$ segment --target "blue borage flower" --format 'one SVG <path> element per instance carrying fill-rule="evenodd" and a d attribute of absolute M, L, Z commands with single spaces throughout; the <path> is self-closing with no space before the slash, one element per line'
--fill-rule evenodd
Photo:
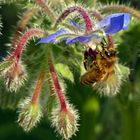
<path fill-rule="evenodd" d="M 73 32 L 68 29 L 62 28 L 58 30 L 54 33 L 49 35 L 48 36 L 41 39 L 37 44 L 46 43 L 50 43 L 54 44 L 62 40 L 66 40 L 66 44 L 71 44 L 75 42 L 87 43 L 95 39 L 95 40 L 99 40 L 104 36 L 103 32 L 105 32 L 107 35 L 116 33 L 122 30 L 126 30 L 128 27 L 130 20 L 131 15 L 128 13 L 114 13 L 116 14 L 112 14 L 106 17 L 98 23 L 97 28 L 97 29 L 89 34 L 77 34 Z M 80 30 L 80 25 L 79 25 L 72 20 L 70 22 L 71 25 Z M 103 31 L 102 34 L 98 31 Z"/>
<path fill-rule="evenodd" d="M 99 22 L 98 26 L 99 30 L 100 28 L 104 28 L 105 33 L 108 34 L 113 34 L 119 32 L 120 30 L 124 30 L 128 29 L 128 25 L 130 21 L 130 14 L 126 13 L 115 13 L 117 14 L 113 14 L 106 17 L 100 22 Z"/>

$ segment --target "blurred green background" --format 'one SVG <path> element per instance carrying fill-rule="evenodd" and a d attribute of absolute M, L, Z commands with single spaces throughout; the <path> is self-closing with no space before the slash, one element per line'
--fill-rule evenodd
<path fill-rule="evenodd" d="M 87 87 L 80 85 L 79 80 L 80 74 L 79 76 L 78 70 L 74 70 L 75 85 L 66 80 L 68 96 L 70 100 L 76 107 L 79 111 L 80 115 L 80 124 L 79 131 L 76 135 L 72 137 L 72 140 L 140 140 L 140 21 L 133 19 L 128 30 L 120 33 L 114 36 L 116 41 L 118 45 L 118 52 L 119 61 L 130 68 L 131 72 L 129 80 L 124 83 L 119 94 L 114 97 L 100 97 L 91 87 Z M 38 126 L 29 133 L 25 133 L 18 125 L 16 121 L 18 113 L 12 109 L 8 105 L 8 101 L 14 106 L 15 102 L 15 95 L 11 93 L 6 93 L 1 80 L 0 83 L 0 140 L 57 140 L 62 139 L 55 133 L 53 128 L 51 128 L 50 123 L 45 115 Z M 0 59 L 6 55 L 7 46 L 3 45 L 9 42 L 9 38 L 12 33 L 16 24 L 18 19 L 17 15 L 21 8 L 13 4 L 10 5 L 2 5 L 0 12 L 2 16 L 3 27 L 2 30 L 2 36 L 0 36 Z M 105 3 L 117 2 L 125 4 L 126 3 L 140 10 L 140 0 L 120 0 L 122 1 L 114 0 L 100 0 L 100 2 Z M 9 97 L 10 99 L 6 99 Z"/>

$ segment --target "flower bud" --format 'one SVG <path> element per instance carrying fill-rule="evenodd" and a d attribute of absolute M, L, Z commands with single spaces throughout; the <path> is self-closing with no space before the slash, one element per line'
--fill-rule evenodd
<path fill-rule="evenodd" d="M 3 75 L 5 79 L 5 83 L 8 90 L 11 91 L 15 91 L 15 93 L 18 89 L 19 88 L 23 85 L 25 80 L 26 80 L 27 76 L 24 66 L 24 64 L 23 66 L 19 60 L 19 62 L 13 61 L 11 64 L 9 60 L 9 64 L 11 65 L 7 65 L 7 67 L 3 70 L 2 75 Z"/>
<path fill-rule="evenodd" d="M 69 105 L 68 106 L 66 110 L 63 110 L 59 108 L 54 109 L 52 112 L 51 120 L 52 122 L 52 126 L 56 128 L 56 130 L 64 139 L 68 139 L 72 137 L 72 135 L 74 135 L 77 130 L 78 132 L 78 124 L 77 122 L 79 118 L 79 116 L 77 112 L 78 111 L 74 109 L 73 106 Z"/>
<path fill-rule="evenodd" d="M 40 120 L 41 116 L 42 118 L 42 113 L 41 108 L 38 102 L 34 103 L 32 102 L 30 98 L 25 99 L 22 103 L 21 101 L 21 104 L 19 106 L 19 114 L 18 119 L 17 121 L 22 128 L 27 132 L 31 130 L 32 128 L 36 126 L 36 125 Z"/>

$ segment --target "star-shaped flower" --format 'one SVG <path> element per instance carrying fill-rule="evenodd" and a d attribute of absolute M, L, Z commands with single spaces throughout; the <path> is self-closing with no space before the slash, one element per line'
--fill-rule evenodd
<path fill-rule="evenodd" d="M 54 44 L 62 40 L 66 40 L 66 44 L 71 44 L 75 42 L 87 43 L 93 40 L 94 44 L 95 43 L 101 40 L 104 35 L 104 32 L 107 35 L 113 34 L 118 32 L 122 30 L 126 30 L 128 27 L 130 20 L 131 15 L 127 13 L 114 13 L 116 14 L 112 14 L 106 17 L 97 24 L 97 29 L 92 31 L 90 34 L 80 33 L 76 33 L 70 30 L 71 29 L 62 28 L 58 30 L 54 33 L 49 35 L 48 36 L 41 39 L 38 43 L 38 44 L 45 43 L 50 43 Z M 71 19 L 70 24 L 73 26 L 81 31 L 82 31 L 82 27 L 80 27 L 80 25 L 76 23 L 72 20 Z"/>

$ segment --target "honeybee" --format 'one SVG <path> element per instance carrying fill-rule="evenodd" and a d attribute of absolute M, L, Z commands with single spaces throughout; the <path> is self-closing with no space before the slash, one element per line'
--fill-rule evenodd
<path fill-rule="evenodd" d="M 89 48 L 85 51 L 84 60 L 84 65 L 86 70 L 87 70 L 85 74 L 81 76 L 80 82 L 85 85 L 90 85 L 94 84 L 98 82 L 104 81 L 109 75 L 110 74 L 113 72 L 115 63 L 116 63 L 116 53 L 115 48 L 109 47 L 102 47 L 102 49 L 100 50 L 96 50 L 98 49 L 93 50 L 90 48 Z"/>

